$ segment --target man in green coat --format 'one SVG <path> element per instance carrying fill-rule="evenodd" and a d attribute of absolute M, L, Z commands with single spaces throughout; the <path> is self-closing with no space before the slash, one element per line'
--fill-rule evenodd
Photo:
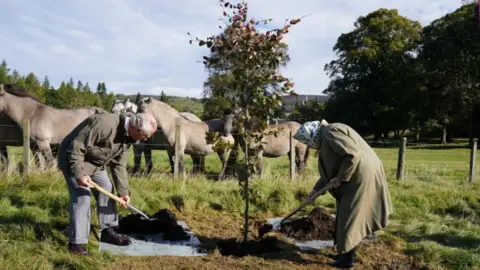
<path fill-rule="evenodd" d="M 125 201 L 124 208 L 130 199 L 129 194 L 128 177 L 126 167 L 128 159 L 128 151 L 131 144 L 138 140 L 146 140 L 157 130 L 157 123 L 153 116 L 148 113 L 130 114 L 121 114 L 101 113 L 92 115 L 83 121 L 64 138 L 59 147 L 58 158 L 58 166 L 63 173 L 66 180 L 71 200 L 69 209 L 70 215 L 69 241 L 68 248 L 74 254 L 87 255 L 85 246 L 88 242 L 90 227 L 90 181 L 94 182 L 109 192 L 113 192 L 113 187 L 105 167 L 110 167 L 117 194 Z M 114 228 L 118 226 L 118 216 L 115 201 L 96 190 L 92 190 L 97 202 L 97 210 L 101 231 L 101 241 L 117 245 L 127 245 L 131 243 L 129 238 L 116 233 Z"/>
<path fill-rule="evenodd" d="M 335 187 L 328 192 L 336 199 L 337 206 L 336 213 L 336 227 L 334 239 L 338 255 L 337 260 L 329 265 L 336 267 L 353 267 L 358 244 L 367 236 L 386 227 L 389 223 L 388 219 L 393 210 L 386 177 L 382 163 L 374 151 L 357 132 L 347 125 L 339 123 L 328 124 L 325 120 L 308 122 L 302 125 L 294 136 L 295 139 L 311 147 L 319 150 L 318 165 L 320 178 L 314 187 L 308 198 L 332 181 Z"/>

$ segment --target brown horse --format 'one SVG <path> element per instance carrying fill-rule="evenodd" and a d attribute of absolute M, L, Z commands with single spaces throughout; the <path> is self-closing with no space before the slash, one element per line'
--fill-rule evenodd
<path fill-rule="evenodd" d="M 96 113 L 107 113 L 106 111 L 97 107 L 88 107 L 69 109 L 59 109 L 46 105 L 31 95 L 24 89 L 18 86 L 11 84 L 0 84 L 0 112 L 5 114 L 15 122 L 18 126 L 22 126 L 24 120 L 29 120 L 30 124 L 30 136 L 33 148 L 37 147 L 45 157 L 48 165 L 52 165 L 55 160 L 52 151 L 51 145 L 55 146 L 59 144 L 67 134 L 81 122 L 89 116 Z"/>
<path fill-rule="evenodd" d="M 214 152 L 214 145 L 207 142 L 206 136 L 208 132 L 219 132 L 223 131 L 223 124 L 218 124 L 217 121 L 206 121 L 202 122 L 192 121 L 181 116 L 180 113 L 169 105 L 150 97 L 141 99 L 138 103 L 138 112 L 142 112 L 147 111 L 153 114 L 157 121 L 159 127 L 163 132 L 158 134 L 169 147 L 170 151 L 174 150 L 177 143 L 180 150 L 179 156 L 174 157 L 179 159 L 179 172 L 186 176 L 184 166 L 184 155 L 189 153 L 196 164 L 200 164 L 200 170 L 204 172 L 204 158 L 208 155 Z M 226 149 L 217 151 L 217 153 L 222 163 L 222 168 L 218 179 L 223 179 L 227 160 L 231 150 Z M 177 124 L 180 128 L 179 141 L 175 141 L 175 132 Z M 222 135 L 221 139 L 232 144 L 234 141 L 232 136 L 226 137 Z"/>
<path fill-rule="evenodd" d="M 268 126 L 264 133 L 277 132 L 277 136 L 270 134 L 264 136 L 263 141 L 264 146 L 262 150 L 256 153 L 256 155 L 259 161 L 257 165 L 258 172 L 261 176 L 263 169 L 262 158 L 264 157 L 275 158 L 283 156 L 288 154 L 289 159 L 291 163 L 290 152 L 290 130 L 294 135 L 301 126 L 300 123 L 293 121 L 287 121 L 279 124 L 272 124 Z M 235 116 L 243 112 L 239 109 L 235 109 L 231 110 L 226 110 L 224 114 L 225 126 L 224 128 L 227 135 L 232 134 L 235 140 L 235 145 L 230 156 L 233 157 L 227 161 L 229 169 L 232 162 L 236 162 L 236 158 L 239 144 L 244 149 L 246 148 L 246 144 L 244 138 L 236 134 L 237 129 L 234 123 Z M 304 144 L 294 139 L 295 155 L 295 160 L 297 171 L 301 174 L 303 173 L 309 156 L 309 148 Z M 256 123 L 257 119 L 253 117 L 247 128 L 255 132 L 260 132 Z M 251 143 L 249 147 L 250 152 L 259 145 L 259 143 Z"/>

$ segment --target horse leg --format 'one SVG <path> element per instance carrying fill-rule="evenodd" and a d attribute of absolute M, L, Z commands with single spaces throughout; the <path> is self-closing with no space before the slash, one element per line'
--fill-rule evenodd
<path fill-rule="evenodd" d="M 201 156 L 197 156 L 191 155 L 193 165 L 192 170 L 192 174 L 196 174 L 200 172 L 201 160 Z"/>
<path fill-rule="evenodd" d="M 254 162 L 256 162 L 256 174 L 261 177 L 263 173 L 263 151 L 261 150 L 254 154 L 253 153 L 248 157 Z M 249 152 L 251 152 L 250 150 Z"/>
<path fill-rule="evenodd" d="M 168 156 L 171 169 L 171 172 L 173 175 L 174 171 L 174 152 L 171 152 L 173 151 L 168 149 L 167 152 Z"/>
<path fill-rule="evenodd" d="M 147 174 L 149 174 L 151 173 L 153 168 L 152 157 L 152 149 L 149 144 L 148 146 L 147 144 L 145 145 L 144 146 L 143 152 L 144 154 L 145 162 L 147 170 Z"/>
<path fill-rule="evenodd" d="M 134 158 L 134 163 L 133 174 L 135 174 L 139 173 L 140 168 L 141 164 L 141 158 L 143 145 L 138 144 L 134 144 L 133 146 Z"/>
<path fill-rule="evenodd" d="M 37 141 L 37 145 L 38 147 L 45 157 L 47 167 L 51 167 L 53 164 L 55 160 L 54 158 L 50 147 L 50 143 L 47 141 Z"/>
<path fill-rule="evenodd" d="M 218 177 L 218 180 L 223 180 L 225 177 L 225 175 L 228 163 L 229 158 L 232 151 L 232 149 L 225 149 L 227 150 L 218 152 L 219 159 L 221 160 L 222 166 L 221 170 Z"/>
<path fill-rule="evenodd" d="M 239 145 L 238 142 L 235 142 L 233 148 L 231 149 L 230 150 L 225 167 L 225 175 L 231 175 L 233 176 L 235 172 L 234 169 L 234 165 L 236 164 L 238 156 Z"/>
<path fill-rule="evenodd" d="M 299 174 L 303 174 L 305 163 L 305 150 L 306 149 L 297 147 L 295 148 L 296 156 L 295 158 L 297 170 Z"/>
<path fill-rule="evenodd" d="M 32 152 L 34 160 L 35 163 L 38 168 L 42 168 L 42 162 L 40 157 L 41 153 L 41 152 L 36 142 L 32 142 L 30 145 L 30 149 Z"/>
<path fill-rule="evenodd" d="M 8 155 L 7 146 L 5 145 L 1 145 L 0 148 L 0 158 L 2 162 L 4 170 L 8 169 L 9 164 L 8 159 Z"/>

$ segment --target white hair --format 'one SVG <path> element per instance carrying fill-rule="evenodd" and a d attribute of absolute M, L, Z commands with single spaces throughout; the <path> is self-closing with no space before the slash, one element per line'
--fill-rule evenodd
<path fill-rule="evenodd" d="M 156 129 L 148 119 L 145 119 L 141 113 L 139 114 L 135 114 L 132 116 L 130 118 L 129 124 L 131 125 L 138 130 L 140 134 L 145 135 L 151 135 L 155 130 Z"/>

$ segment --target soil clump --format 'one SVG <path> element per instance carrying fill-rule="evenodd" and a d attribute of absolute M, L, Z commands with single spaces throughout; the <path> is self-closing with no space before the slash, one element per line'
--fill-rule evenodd
<path fill-rule="evenodd" d="M 295 220 L 287 221 L 283 223 L 279 231 L 286 236 L 293 238 L 300 241 L 319 240 L 333 240 L 334 236 L 335 226 L 335 219 L 324 208 L 316 207 L 309 213 L 307 217 L 300 218 Z"/>
<path fill-rule="evenodd" d="M 147 220 L 139 214 L 135 214 L 129 215 L 120 219 L 119 222 L 118 232 L 124 234 L 134 234 L 143 235 L 163 233 L 163 239 L 171 241 L 185 240 L 189 240 L 190 236 L 184 231 L 183 227 L 177 224 L 177 219 L 174 213 L 167 209 L 161 209 Z"/>

